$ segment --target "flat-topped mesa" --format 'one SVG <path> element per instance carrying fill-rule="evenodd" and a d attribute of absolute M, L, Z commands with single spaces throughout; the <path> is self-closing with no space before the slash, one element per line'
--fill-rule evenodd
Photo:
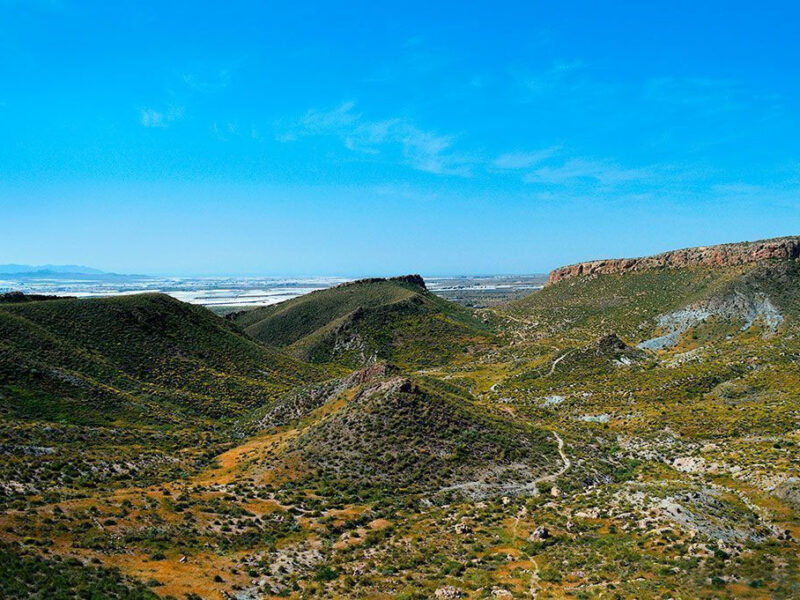
<path fill-rule="evenodd" d="M 426 291 L 427 289 L 425 282 L 421 275 L 417 274 L 408 274 L 410 275 L 405 275 L 386 278 L 369 278 L 357 280 L 340 284 L 340 286 L 347 286 L 356 284 L 373 283 L 389 281 L 394 281 L 411 284 L 421 288 Z"/>
<path fill-rule="evenodd" d="M 671 251 L 651 256 L 637 258 L 597 260 L 561 267 L 550 272 L 548 284 L 553 284 L 563 280 L 584 275 L 613 274 L 661 268 L 678 268 L 694 266 L 733 266 L 758 262 L 771 259 L 800 259 L 800 236 L 793 236 L 750 242 L 742 242 L 703 247 L 697 247 Z"/>

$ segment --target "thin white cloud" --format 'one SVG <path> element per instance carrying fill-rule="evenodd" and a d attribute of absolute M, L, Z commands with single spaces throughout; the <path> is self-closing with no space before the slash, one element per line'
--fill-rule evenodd
<path fill-rule="evenodd" d="M 506 153 L 499 156 L 492 161 L 492 166 L 501 169 L 511 170 L 529 168 L 546 160 L 554 156 L 560 150 L 560 146 L 554 146 L 540 150 L 531 152 L 520 152 Z"/>
<path fill-rule="evenodd" d="M 737 181 L 725 183 L 720 183 L 710 186 L 708 195 L 721 204 L 742 203 L 755 207 L 768 205 L 772 207 L 783 207 L 795 209 L 800 195 L 800 187 L 797 180 L 785 179 L 764 183 L 753 183 Z"/>
<path fill-rule="evenodd" d="M 558 74 L 566 73 L 582 69 L 587 66 L 583 61 L 579 60 L 565 61 L 567 60 L 556 60 L 551 67 L 551 73 Z"/>
<path fill-rule="evenodd" d="M 434 133 L 422 130 L 410 124 L 404 123 L 395 134 L 399 136 L 403 149 L 403 153 L 410 165 L 419 170 L 437 174 L 469 175 L 469 169 L 463 159 L 448 153 L 453 144 L 453 138 L 449 136 L 441 136 Z"/>
<path fill-rule="evenodd" d="M 527 96 L 536 97 L 552 93 L 557 91 L 587 89 L 598 84 L 588 82 L 584 75 L 578 75 L 587 65 L 581 60 L 556 60 L 546 69 L 533 72 L 527 69 L 517 70 L 512 74 L 517 83 L 524 91 Z"/>
<path fill-rule="evenodd" d="M 349 100 L 330 110 L 312 109 L 277 135 L 277 140 L 286 142 L 309 136 L 331 136 L 339 138 L 347 149 L 357 153 L 378 155 L 397 152 L 399 160 L 416 170 L 443 175 L 469 175 L 472 161 L 453 152 L 455 137 L 422 129 L 408 119 L 398 118 L 371 120 L 355 111 L 355 103 Z"/>
<path fill-rule="evenodd" d="M 183 83 L 191 90 L 203 94 L 218 93 L 228 88 L 232 80 L 246 60 L 245 56 L 222 61 L 196 61 L 178 74 Z"/>
<path fill-rule="evenodd" d="M 302 117 L 288 124 L 278 124 L 279 131 L 276 135 L 277 140 L 283 142 L 295 141 L 301 137 L 331 135 L 346 136 L 347 132 L 353 130 L 361 119 L 361 115 L 352 113 L 355 103 L 349 100 L 330 110 L 309 109 Z M 345 137 L 345 145 L 350 145 Z"/>
<path fill-rule="evenodd" d="M 625 168 L 611 162 L 581 158 L 574 158 L 555 166 L 548 165 L 535 170 L 524 177 L 524 182 L 533 183 L 564 185 L 584 182 L 600 184 L 606 186 L 614 186 L 627 183 L 653 181 L 656 174 L 652 167 L 636 168 Z"/>
<path fill-rule="evenodd" d="M 323 111 L 316 109 L 309 109 L 301 119 L 299 124 L 303 133 L 310 135 L 319 135 L 341 130 L 352 126 L 361 120 L 361 115 L 352 112 L 355 106 L 354 102 L 348 101 L 329 111 Z"/>
<path fill-rule="evenodd" d="M 150 128 L 165 128 L 171 123 L 183 117 L 184 107 L 174 106 L 170 106 L 166 111 L 150 108 L 146 108 L 140 109 L 140 122 L 142 126 Z"/>
<path fill-rule="evenodd" d="M 215 122 L 211 125 L 211 132 L 214 137 L 220 141 L 227 141 L 233 137 L 240 135 L 240 128 L 238 123 L 232 121 L 222 122 Z"/>
<path fill-rule="evenodd" d="M 765 194 L 771 191 L 775 191 L 775 187 L 769 187 L 761 185 L 742 182 L 731 182 L 727 183 L 715 184 L 711 186 L 712 191 L 718 194 L 723 195 L 750 196 L 760 194 Z"/>
<path fill-rule="evenodd" d="M 211 123 L 209 130 L 213 138 L 221 142 L 227 142 L 235 139 L 246 140 L 261 141 L 262 138 L 261 133 L 257 126 L 253 124 L 243 124 L 235 120 L 219 120 Z"/>
<path fill-rule="evenodd" d="M 184 83 L 190 88 L 195 91 L 203 93 L 213 93 L 221 91 L 228 87 L 231 77 L 231 69 L 224 68 L 214 73 L 208 74 L 202 74 L 194 72 L 190 73 L 184 73 L 181 77 Z"/>
<path fill-rule="evenodd" d="M 163 113 L 153 109 L 141 109 L 141 124 L 146 127 L 166 127 L 166 121 Z"/>

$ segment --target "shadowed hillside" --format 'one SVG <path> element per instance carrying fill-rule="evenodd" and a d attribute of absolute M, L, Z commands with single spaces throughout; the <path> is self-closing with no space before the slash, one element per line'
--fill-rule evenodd
<path fill-rule="evenodd" d="M 237 423 L 258 407 L 268 406 L 289 389 L 323 379 L 323 372 L 245 337 L 231 324 L 200 307 L 188 305 L 164 295 L 151 294 L 103 299 L 30 301 L 0 305 L 0 475 L 0 497 L 5 501 L 38 491 L 69 496 L 84 487 L 115 486 L 132 481 L 143 482 L 178 476 L 203 464 L 233 438 Z"/>
<path fill-rule="evenodd" d="M 203 308 L 182 303 L 165 295 L 146 295 L 84 300 L 71 299 L 0 305 L 0 367 L 8 394 L 19 410 L 25 410 L 24 396 L 37 395 L 36 411 L 58 411 L 54 404 L 75 402 L 79 413 L 100 409 L 94 416 L 101 420 L 113 419 L 122 411 L 132 411 L 139 419 L 142 415 L 131 405 L 140 402 L 173 405 L 165 411 L 169 414 L 177 408 L 193 414 L 220 417 L 236 416 L 240 410 L 263 404 L 291 386 L 321 377 L 315 369 L 247 339 L 232 325 Z M 72 419 L 76 414 L 68 409 L 60 418 Z M 158 416 L 148 411 L 144 419 Z"/>

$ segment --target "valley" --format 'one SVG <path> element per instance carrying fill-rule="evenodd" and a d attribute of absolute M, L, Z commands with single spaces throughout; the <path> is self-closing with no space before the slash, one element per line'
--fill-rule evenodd
<path fill-rule="evenodd" d="M 229 599 L 292 598 L 438 599 L 579 598 L 797 598 L 800 593 L 800 273 L 795 237 L 611 261 L 596 261 L 555 270 L 546 285 L 518 279 L 532 289 L 486 299 L 486 281 L 464 283 L 479 295 L 462 294 L 454 280 L 432 284 L 418 275 L 340 282 L 271 305 L 226 309 L 224 316 L 160 293 L 84 298 L 4 297 L 0 314 L 0 597 Z"/>

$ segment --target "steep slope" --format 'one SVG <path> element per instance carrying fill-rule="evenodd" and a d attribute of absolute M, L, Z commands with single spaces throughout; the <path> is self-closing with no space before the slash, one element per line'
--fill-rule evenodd
<path fill-rule="evenodd" d="M 0 304 L 0 496 L 5 502 L 22 495 L 45 491 L 51 495 L 73 495 L 83 488 L 173 478 L 199 467 L 235 437 L 238 422 L 258 407 L 268 406 L 290 389 L 325 378 L 324 372 L 247 338 L 231 324 L 200 307 L 188 305 L 164 295 L 151 294 L 103 299 L 30 301 Z"/>
<path fill-rule="evenodd" d="M 236 314 L 229 317 L 254 338 L 275 346 L 284 347 L 300 358 L 318 363 L 336 361 L 352 366 L 359 366 L 379 360 L 389 360 L 405 366 L 424 366 L 442 363 L 468 350 L 473 344 L 486 344 L 490 338 L 490 329 L 467 309 L 440 298 L 428 292 L 421 277 L 414 275 L 388 279 L 374 279 L 362 280 L 315 292 L 276 305 Z"/>
<path fill-rule="evenodd" d="M 459 491 L 471 496 L 534 493 L 537 478 L 559 471 L 561 465 L 554 436 L 546 431 L 491 412 L 444 388 L 384 372 L 353 388 L 346 404 L 307 428 L 289 443 L 285 451 L 276 457 L 272 467 L 281 470 L 281 465 L 290 464 L 303 481 L 342 491 L 381 490 L 385 493 L 398 494 L 413 492 Z"/>
<path fill-rule="evenodd" d="M 320 378 L 317 370 L 246 338 L 232 325 L 203 308 L 182 303 L 166 295 L 149 294 L 104 299 L 82 300 L 73 299 L 5 304 L 0 307 L 0 373 L 12 402 L 25 394 L 38 394 L 40 411 L 50 397 L 56 402 L 92 399 L 89 408 L 100 408 L 99 402 L 112 411 L 95 415 L 101 419 L 114 419 L 116 409 L 124 410 L 133 395 L 150 394 L 184 411 L 202 416 L 234 416 L 241 410 L 266 403 L 278 393 L 298 384 Z"/>

